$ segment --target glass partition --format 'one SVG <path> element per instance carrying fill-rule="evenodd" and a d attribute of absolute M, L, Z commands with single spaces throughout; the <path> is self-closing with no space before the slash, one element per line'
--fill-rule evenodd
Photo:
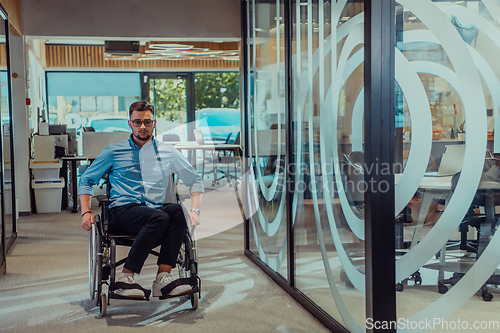
<path fill-rule="evenodd" d="M 245 205 L 250 208 L 245 213 L 250 220 L 250 250 L 254 253 L 269 267 L 283 278 L 287 278 L 287 249 L 286 204 L 285 161 L 286 153 L 285 130 L 285 63 L 283 19 L 284 11 L 284 1 L 268 2 L 270 1 L 249 1 L 249 10 L 251 14 L 249 21 L 248 37 L 251 42 L 248 49 L 249 79 L 249 120 L 247 153 L 249 157 L 249 170 L 246 175 L 248 183 Z"/>
<path fill-rule="evenodd" d="M 500 329 L 496 303 L 500 297 L 500 238 L 498 234 L 500 197 L 500 78 L 500 1 L 399 0 L 395 1 L 315 1 L 268 2 L 253 0 L 247 6 L 247 80 L 248 132 L 245 139 L 249 170 L 245 176 L 245 206 L 247 217 L 247 249 L 251 258 L 329 328 L 353 331 L 496 331 Z M 386 322 L 373 322 L 376 317 L 383 318 Z M 283 52 L 290 52 L 290 57 L 283 59 Z"/>
<path fill-rule="evenodd" d="M 402 174 L 396 174 L 397 184 L 395 190 L 397 219 L 403 240 L 396 262 L 397 297 L 397 317 L 402 319 L 398 329 L 414 328 L 425 321 L 433 323 L 427 329 L 443 330 L 494 331 L 500 328 L 496 307 L 487 301 L 498 302 L 500 278 L 499 234 L 495 232 L 498 227 L 498 218 L 494 207 L 500 204 L 498 200 L 500 137 L 497 133 L 500 128 L 500 67 L 497 59 L 500 49 L 500 3 L 496 1 L 416 1 L 397 0 L 397 18 L 396 79 L 403 96 L 399 103 L 403 113 L 402 135 L 399 139 L 404 167 Z M 408 306 L 409 301 L 414 304 L 418 298 L 418 306 Z"/>
<path fill-rule="evenodd" d="M 5 150 L 3 142 L 4 138 L 0 137 L 2 144 L 0 146 L 0 156 L 2 163 L 0 170 L 0 182 L 1 180 L 0 189 L 1 189 L 0 194 L 0 273 L 5 273 L 6 234 L 8 238 L 12 232 L 12 227 L 11 223 L 8 223 L 4 213 L 7 195 L 4 180 L 6 176 L 6 170 L 10 175 L 10 169 L 5 167 L 5 163 L 4 156 Z M 1 67 L 0 76 L 0 99 L 1 97 L 0 110 L 2 125 L 4 118 L 4 109 L 6 103 L 8 105 L 8 98 L 4 104 L 5 97 L 4 82 L 7 83 L 7 53 L 6 24 L 5 20 L 0 17 L 0 69 Z M 0 136 L 2 135 L 2 129 L 0 129 Z M 9 87 L 6 83 L 5 87 Z"/>
<path fill-rule="evenodd" d="M 2 19 L 0 23 L 0 79 L 1 85 L 0 90 L 1 104 L 0 109 L 1 119 L 2 151 L 3 173 L 2 182 L 3 180 L 3 193 L 2 197 L 3 205 L 3 225 L 5 236 L 5 242 L 6 250 L 10 247 L 15 239 L 15 218 L 13 218 L 14 206 L 13 193 L 12 186 L 13 172 L 11 156 L 11 146 L 12 142 L 11 133 L 11 115 L 9 89 L 10 85 L 8 72 L 8 33 L 7 22 Z"/>
<path fill-rule="evenodd" d="M 363 4 L 349 1 L 330 2 L 326 1 L 293 1 L 293 69 L 294 89 L 293 130 L 294 150 L 291 180 L 295 184 L 294 193 L 293 211 L 296 276 L 296 287 L 336 320 L 354 332 L 364 325 L 365 318 L 364 205 L 363 168 L 364 163 L 363 130 L 363 26 Z"/>

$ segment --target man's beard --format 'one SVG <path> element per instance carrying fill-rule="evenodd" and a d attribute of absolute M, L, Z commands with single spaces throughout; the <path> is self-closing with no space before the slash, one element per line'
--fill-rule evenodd
<path fill-rule="evenodd" d="M 149 140 L 152 136 L 152 134 L 147 135 L 147 137 L 145 138 L 139 137 L 138 135 L 134 134 L 134 137 L 138 139 L 138 140 L 145 141 Z"/>

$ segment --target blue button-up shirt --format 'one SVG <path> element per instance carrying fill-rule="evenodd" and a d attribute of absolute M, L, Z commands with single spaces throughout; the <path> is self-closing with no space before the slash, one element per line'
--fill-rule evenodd
<path fill-rule="evenodd" d="M 176 148 L 170 145 L 155 139 L 140 147 L 133 143 L 132 136 L 127 140 L 109 144 L 99 155 L 80 178 L 78 189 L 78 194 L 93 194 L 93 186 L 98 184 L 103 175 L 108 173 L 111 186 L 110 197 L 110 207 L 114 207 L 132 203 L 143 203 L 152 208 L 160 207 L 163 203 L 165 196 L 165 191 L 169 182 L 170 171 L 175 172 L 189 189 L 191 194 L 195 192 L 205 192 L 202 180 L 193 167 Z"/>

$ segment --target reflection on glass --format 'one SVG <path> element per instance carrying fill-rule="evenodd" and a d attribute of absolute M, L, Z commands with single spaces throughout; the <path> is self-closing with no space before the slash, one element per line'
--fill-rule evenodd
<path fill-rule="evenodd" d="M 284 12 L 283 0 L 272 3 L 265 1 L 249 1 L 250 25 L 248 38 L 251 42 L 249 46 L 249 88 L 250 118 L 248 131 L 249 135 L 249 143 L 247 149 L 250 155 L 249 188 L 246 205 L 251 208 L 247 217 L 251 217 L 250 238 L 250 248 L 264 262 L 272 269 L 286 278 L 287 274 L 286 225 L 286 185 L 284 181 L 286 148 L 285 135 L 285 66 L 283 18 Z"/>
<path fill-rule="evenodd" d="M 470 331 L 475 322 L 497 318 L 495 310 L 487 305 L 480 314 L 469 309 L 483 306 L 484 302 L 500 296 L 497 286 L 500 281 L 497 269 L 500 261 L 497 250 L 500 240 L 496 230 L 498 226 L 495 208 L 500 202 L 496 199 L 500 181 L 497 154 L 500 150 L 498 130 L 500 103 L 500 72 L 496 58 L 500 47 L 499 7 L 497 1 L 444 1 L 422 2 L 399 0 L 396 10 L 397 38 L 396 59 L 396 80 L 403 97 L 398 101 L 402 112 L 402 134 L 400 138 L 404 172 L 396 176 L 396 226 L 401 238 L 396 264 L 396 280 L 401 283 L 397 288 L 405 291 L 397 294 L 397 317 L 410 320 L 442 320 L 434 328 L 438 330 L 456 328 L 458 318 Z M 495 327 L 480 327 L 489 331 L 499 330 L 500 325 L 497 321 Z M 419 307 L 408 307 L 409 302 L 414 304 L 418 298 Z"/>

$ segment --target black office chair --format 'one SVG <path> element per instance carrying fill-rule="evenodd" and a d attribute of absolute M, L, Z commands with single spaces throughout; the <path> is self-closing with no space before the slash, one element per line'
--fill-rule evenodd
<path fill-rule="evenodd" d="M 237 187 L 238 178 L 237 175 L 237 169 L 236 164 L 238 157 L 232 149 L 225 150 L 216 150 L 211 157 L 210 160 L 213 166 L 214 180 L 211 185 L 219 184 L 219 180 L 226 179 L 230 186 L 232 186 L 231 178 L 235 180 L 235 186 Z M 234 144 L 239 144 L 240 140 L 240 134 L 239 131 L 235 139 Z M 229 166 L 232 164 L 234 167 L 234 177 L 230 172 Z M 229 144 L 231 137 L 232 133 L 230 133 L 226 139 L 225 144 Z M 219 165 L 226 165 L 226 171 L 218 168 Z M 221 177 L 217 177 L 219 172 L 222 174 Z"/>
<path fill-rule="evenodd" d="M 235 185 L 237 188 L 237 183 L 239 178 L 237 176 L 237 168 L 236 163 L 239 158 L 233 149 L 228 150 L 224 150 L 219 152 L 219 159 L 217 164 L 227 165 L 226 171 L 220 170 L 224 175 L 219 179 L 226 178 L 230 186 L 232 186 L 231 178 L 235 180 Z M 240 132 L 238 132 L 235 139 L 233 144 L 240 145 Z M 230 172 L 229 166 L 232 164 L 234 168 L 234 177 Z M 229 144 L 230 142 L 231 135 L 227 137 L 226 143 Z"/>
<path fill-rule="evenodd" d="M 360 218 L 364 218 L 364 185 L 360 186 L 359 184 L 364 184 L 364 152 L 360 151 L 353 151 L 348 155 L 344 155 L 345 161 L 342 166 L 342 178 L 347 199 L 355 214 Z M 404 232 L 403 230 L 404 224 L 413 222 L 413 218 L 411 216 L 411 210 L 409 207 L 405 207 L 395 218 L 396 254 L 400 255 L 405 254 L 401 250 L 409 248 L 410 242 L 404 242 Z M 420 273 L 418 270 L 403 282 L 410 280 L 416 284 L 422 284 L 422 278 Z M 404 287 L 403 283 L 397 283 L 396 288 L 397 291 L 403 291 Z"/>
<path fill-rule="evenodd" d="M 95 221 L 89 234 L 89 288 L 91 300 L 96 300 L 96 304 L 100 309 L 101 316 L 105 317 L 110 298 L 132 299 L 114 294 L 115 286 L 116 268 L 125 263 L 126 257 L 116 262 L 116 246 L 131 246 L 136 236 L 115 234 L 110 229 L 108 223 L 110 188 L 109 180 L 105 175 L 106 187 L 106 195 L 96 195 L 102 213 L 95 215 Z M 166 287 L 175 287 L 182 284 L 189 284 L 193 290 L 178 296 L 161 296 L 160 300 L 174 297 L 188 297 L 194 310 L 198 309 L 198 302 L 201 297 L 201 280 L 198 275 L 198 269 L 195 243 L 188 229 L 183 240 L 176 263 L 178 268 L 179 278 Z M 180 203 L 180 198 L 175 189 L 175 177 L 172 173 L 166 194 L 165 203 Z M 151 291 L 143 289 L 145 298 L 135 300 L 149 300 Z M 103 285 L 108 285 L 108 293 L 103 292 Z M 151 250 L 151 254 L 158 256 L 158 252 Z M 160 239 L 155 247 L 160 245 Z M 189 215 L 186 210 L 185 215 Z"/>
<path fill-rule="evenodd" d="M 461 235 L 460 249 L 476 253 L 476 260 L 479 258 L 489 242 L 490 238 L 495 232 L 498 227 L 499 215 L 495 214 L 495 206 L 500 205 L 500 190 L 488 189 L 484 182 L 499 182 L 498 176 L 488 177 L 493 173 L 489 171 L 494 170 L 497 175 L 500 171 L 496 171 L 491 168 L 496 168 L 496 162 L 500 162 L 500 160 L 487 158 L 483 168 L 483 173 L 480 183 L 467 214 L 462 221 L 459 228 Z M 454 285 L 466 274 L 461 272 L 455 272 L 451 278 L 438 280 L 438 291 L 441 295 L 445 293 L 450 289 L 446 285 Z M 482 297 L 484 301 L 490 301 L 494 297 L 488 290 L 487 285 L 500 285 L 500 275 L 493 274 L 484 284 L 481 288 Z M 477 238 L 474 242 L 467 239 L 467 232 L 470 225 L 477 229 Z M 461 172 L 459 172 L 452 177 L 452 191 L 454 191 L 458 182 Z M 485 207 L 485 214 L 476 214 L 476 209 L 480 207 Z"/>

